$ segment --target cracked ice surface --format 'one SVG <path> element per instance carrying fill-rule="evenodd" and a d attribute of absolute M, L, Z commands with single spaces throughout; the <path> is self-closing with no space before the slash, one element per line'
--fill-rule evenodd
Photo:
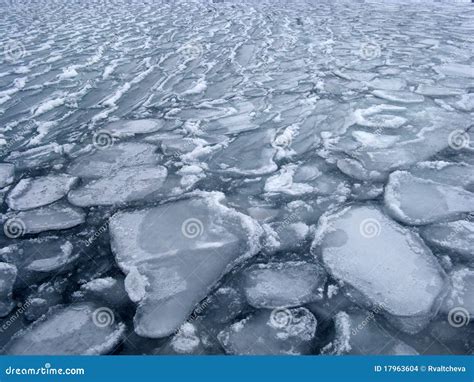
<path fill-rule="evenodd" d="M 35 2 L 7 2 L 0 15 L 0 193 L 2 202 L 0 240 L 0 327 L 0 348 L 8 354 L 467 354 L 474 348 L 474 244 L 474 146 L 472 134 L 474 103 L 474 9 L 471 4 L 428 2 L 298 0 L 292 1 L 192 1 L 76 0 L 66 3 L 42 0 Z"/>

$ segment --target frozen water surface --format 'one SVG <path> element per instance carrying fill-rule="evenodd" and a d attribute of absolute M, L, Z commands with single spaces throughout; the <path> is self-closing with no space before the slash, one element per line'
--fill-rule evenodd
<path fill-rule="evenodd" d="M 473 350 L 474 159 L 473 128 L 474 94 L 473 4 L 456 2 L 360 0 L 192 1 L 78 0 L 64 5 L 56 1 L 41 0 L 33 2 L 5 1 L 0 16 L 0 221 L 0 326 L 9 328 L 0 333 L 0 346 L 6 354 L 443 354 L 465 354 Z"/>

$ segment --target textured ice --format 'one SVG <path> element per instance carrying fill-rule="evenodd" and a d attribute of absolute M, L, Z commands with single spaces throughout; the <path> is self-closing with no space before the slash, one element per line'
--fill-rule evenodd
<path fill-rule="evenodd" d="M 68 195 L 68 199 L 71 204 L 82 207 L 97 205 L 112 205 L 140 200 L 149 197 L 161 189 L 167 175 L 166 167 L 160 166 L 143 165 L 145 166 L 127 167 L 118 170 L 110 176 L 92 181 L 78 188 L 71 191 Z"/>
<path fill-rule="evenodd" d="M 474 70 L 472 65 L 468 65 L 455 63 L 451 63 L 442 65 L 436 67 L 435 70 L 442 74 L 449 76 L 459 77 L 466 78 L 474 78 Z"/>
<path fill-rule="evenodd" d="M 471 278 L 458 276 L 473 270 L 472 199 L 474 192 L 473 122 L 473 5 L 456 1 L 226 1 L 121 2 L 76 0 L 63 7 L 56 1 L 3 2 L 0 28 L 3 55 L 0 61 L 0 199 L 1 203 L 0 261 L 17 268 L 17 278 L 4 289 L 5 315 L 1 321 L 0 348 L 22 328 L 52 311 L 82 304 L 113 308 L 128 330 L 110 351 L 116 354 L 197 354 L 250 353 L 359 354 L 468 353 L 474 348 L 473 324 L 455 328 L 449 324 L 450 310 L 463 306 L 470 294 L 442 302 L 443 295 L 459 290 L 455 285 L 471 285 Z M 285 341 L 285 330 L 274 330 L 266 325 L 273 309 L 293 310 L 303 304 L 318 320 L 318 333 L 307 341 L 295 336 Z M 57 347 L 67 353 L 88 353 L 80 340 L 96 333 L 86 325 L 81 336 L 58 333 Z M 382 229 L 378 236 L 361 240 L 357 217 L 377 218 L 367 226 Z M 324 264 L 320 239 L 335 241 L 328 250 L 341 262 Z M 356 336 L 353 331 L 386 298 L 386 304 Z M 328 219 L 348 231 L 332 233 L 324 224 Z M 300 333 L 310 333 L 314 321 L 305 312 L 307 326 Z M 250 286 L 243 282 L 248 275 L 263 282 Z M 219 343 L 218 333 L 228 333 L 230 342 Z M 247 347 L 257 338 L 263 339 L 253 350 Z M 287 315 L 276 312 L 280 323 Z M 99 333 L 95 341 L 107 343 Z M 242 328 L 242 338 L 232 331 Z M 328 275 L 318 273 L 320 264 Z"/>
<path fill-rule="evenodd" d="M 474 271 L 469 268 L 459 268 L 450 273 L 451 283 L 452 287 L 448 296 L 447 297 L 443 306 L 443 310 L 448 314 L 456 309 L 462 308 L 468 314 L 460 317 L 462 320 L 470 320 L 474 319 Z M 458 322 L 454 320 L 455 324 Z"/>
<path fill-rule="evenodd" d="M 343 197 L 349 193 L 349 186 L 344 176 L 331 170 L 329 166 L 320 160 L 312 160 L 300 165 L 294 164 L 283 166 L 278 173 L 268 178 L 265 185 L 265 191 L 270 194 L 281 193 L 297 196 L 306 194 L 325 195 L 339 195 Z"/>
<path fill-rule="evenodd" d="M 428 162 L 421 162 L 410 169 L 410 173 L 416 177 L 434 181 L 434 182 L 446 184 L 466 188 L 464 189 L 471 190 L 474 183 L 474 166 L 466 163 L 457 163 L 442 161 L 432 161 Z"/>
<path fill-rule="evenodd" d="M 237 262 L 256 253 L 261 229 L 253 220 L 223 205 L 223 195 L 218 193 L 205 193 L 190 199 L 170 203 L 159 207 L 129 212 L 119 212 L 110 219 L 111 244 L 118 264 L 127 275 L 126 284 L 129 295 L 138 305 L 134 321 L 137 334 L 151 338 L 164 337 L 174 332 L 186 319 L 198 302 L 204 298 L 219 279 Z"/>
<path fill-rule="evenodd" d="M 28 321 L 35 321 L 44 315 L 48 313 L 49 309 L 53 308 L 54 306 L 62 304 L 64 300 L 63 296 L 67 289 L 67 279 L 59 277 L 55 277 L 43 283 L 38 285 L 38 287 L 32 287 L 33 291 L 29 293 L 24 302 L 18 302 L 19 312 L 24 311 L 25 317 Z"/>
<path fill-rule="evenodd" d="M 82 285 L 79 291 L 75 293 L 75 297 L 80 301 L 103 301 L 108 306 L 116 308 L 121 308 L 130 309 L 130 300 L 125 290 L 124 277 L 121 275 L 115 278 L 107 277 L 94 279 Z"/>
<path fill-rule="evenodd" d="M 19 181 L 9 193 L 6 199 L 7 204 L 11 209 L 18 210 L 26 210 L 48 205 L 64 197 L 73 186 L 77 183 L 78 178 L 63 174 L 51 175 L 35 178 L 26 178 Z"/>
<path fill-rule="evenodd" d="M 65 159 L 63 147 L 55 143 L 51 143 L 22 151 L 15 151 L 11 152 L 6 159 L 9 162 L 13 163 L 18 170 L 31 169 L 46 167 L 50 167 L 53 165 L 63 163 Z"/>
<path fill-rule="evenodd" d="M 0 188 L 2 188 L 12 183 L 14 179 L 14 165 L 7 163 L 0 163 Z"/>
<path fill-rule="evenodd" d="M 249 304 L 257 308 L 272 308 L 298 306 L 321 299 L 325 284 L 326 278 L 325 272 L 319 265 L 303 262 L 283 262 L 279 263 L 257 264 L 247 269 L 244 276 L 243 287 Z"/>
<path fill-rule="evenodd" d="M 56 236 L 47 236 L 40 238 L 22 241 L 21 243 L 14 244 L 4 249 L 0 255 L 1 260 L 17 266 L 19 275 L 17 283 L 28 285 L 33 284 L 51 275 L 55 275 L 61 271 L 68 271 L 67 266 L 71 264 L 79 257 L 80 253 L 74 249 L 73 244 L 69 241 L 60 238 Z"/>
<path fill-rule="evenodd" d="M 420 232 L 421 235 L 425 241 L 434 247 L 442 251 L 447 251 L 469 262 L 474 261 L 474 253 L 472 244 L 474 240 L 474 223 L 470 221 L 461 220 L 451 222 L 439 223 L 421 227 Z"/>
<path fill-rule="evenodd" d="M 431 96 L 441 97 L 446 96 L 452 96 L 462 94 L 463 92 L 462 90 L 449 88 L 438 86 L 430 85 L 426 85 L 422 84 L 417 87 L 416 92 L 417 93 L 422 95 Z"/>
<path fill-rule="evenodd" d="M 462 95 L 454 104 L 453 106 L 458 109 L 462 111 L 470 112 L 474 111 L 474 96 L 473 92 L 468 94 Z"/>
<path fill-rule="evenodd" d="M 171 346 L 174 351 L 178 354 L 192 354 L 199 347 L 200 343 L 200 339 L 196 334 L 196 330 L 193 324 L 189 323 L 184 323 L 181 327 L 178 332 L 173 338 L 171 342 Z"/>
<path fill-rule="evenodd" d="M 379 148 L 362 147 L 356 150 L 352 147 L 348 148 L 340 147 L 349 154 L 347 158 L 339 159 L 337 165 L 341 171 L 358 180 L 367 181 L 383 181 L 388 177 L 389 173 L 398 169 L 406 169 L 421 161 L 425 161 L 437 153 L 449 147 L 453 134 L 462 134 L 469 126 L 467 120 L 455 113 L 440 111 L 430 107 L 423 110 L 411 112 L 410 120 L 411 124 L 419 125 L 419 131 L 414 135 L 409 132 L 399 139 L 391 147 Z"/>
<path fill-rule="evenodd" d="M 317 321 L 313 314 L 305 308 L 294 308 L 290 309 L 260 310 L 254 314 L 232 325 L 218 334 L 218 339 L 228 354 L 245 355 L 282 354 L 290 355 L 307 354 L 311 351 L 311 343 L 316 333 Z"/>
<path fill-rule="evenodd" d="M 401 103 L 406 103 L 410 104 L 415 103 L 420 103 L 424 101 L 424 97 L 420 95 L 414 94 L 410 92 L 404 91 L 400 91 L 392 90 L 394 91 L 386 90 L 375 90 L 371 93 L 378 97 L 390 101 Z"/>
<path fill-rule="evenodd" d="M 430 250 L 418 236 L 383 214 L 379 208 L 368 206 L 350 206 L 321 217 L 313 248 L 313 253 L 320 254 L 325 265 L 331 275 L 348 286 L 369 306 L 379 306 L 385 316 L 395 325 L 406 332 L 418 332 L 430 321 L 437 312 L 440 302 L 446 290 L 446 276 Z"/>
<path fill-rule="evenodd" d="M 377 324 L 377 315 L 378 311 L 374 309 L 371 311 L 356 310 L 350 313 L 340 312 L 335 317 L 336 332 L 335 337 L 332 342 L 323 349 L 323 353 L 340 355 L 344 354 L 361 355 L 417 355 L 418 353 L 414 348 L 393 336 Z"/>
<path fill-rule="evenodd" d="M 12 300 L 12 296 L 13 286 L 17 276 L 17 268 L 13 265 L 4 262 L 0 262 L 0 317 L 4 317 L 10 313 L 14 306 L 14 302 Z"/>
<path fill-rule="evenodd" d="M 243 293 L 239 288 L 230 286 L 223 286 L 218 289 L 209 297 L 205 301 L 207 302 L 206 307 L 206 314 L 213 322 L 217 322 L 218 324 L 229 323 L 239 315 L 246 307 L 247 302 Z"/>
<path fill-rule="evenodd" d="M 113 312 L 90 303 L 81 303 L 63 307 L 59 306 L 52 309 L 43 317 L 15 335 L 5 347 L 4 352 L 17 355 L 88 355 L 105 354 L 112 350 L 120 340 L 125 330 L 124 325 L 114 318 Z"/>
<path fill-rule="evenodd" d="M 363 146 L 370 148 L 388 148 L 393 146 L 399 139 L 399 137 L 391 135 L 374 134 L 362 131 L 354 131 L 352 134 L 353 138 Z"/>
<path fill-rule="evenodd" d="M 421 225 L 458 217 L 464 213 L 474 211 L 474 193 L 469 192 L 459 187 L 440 183 L 429 180 L 418 178 L 405 171 L 398 171 L 391 174 L 385 190 L 384 200 L 388 211 L 395 219 L 410 225 Z"/>
<path fill-rule="evenodd" d="M 142 143 L 123 143 L 97 150 L 90 154 L 75 159 L 68 168 L 69 174 L 83 178 L 94 178 L 110 176 L 114 172 L 121 168 L 148 164 L 153 165 L 158 163 L 160 159 L 159 155 L 155 153 L 157 149 L 156 146 Z"/>
<path fill-rule="evenodd" d="M 218 172 L 240 175 L 255 176 L 270 173 L 276 170 L 277 166 L 273 160 L 276 151 L 272 146 L 273 131 L 264 131 L 252 132 L 240 135 L 227 146 L 213 155 L 209 160 L 209 166 L 211 170 Z"/>
<path fill-rule="evenodd" d="M 369 86 L 377 89 L 381 89 L 391 91 L 398 91 L 406 87 L 407 85 L 406 81 L 402 79 L 398 78 L 378 78 L 373 80 L 368 83 Z"/>
<path fill-rule="evenodd" d="M 23 211 L 16 213 L 11 213 L 4 217 L 4 230 L 7 230 L 8 222 L 18 222 L 21 234 L 33 234 L 45 231 L 69 229 L 83 223 L 84 223 L 86 214 L 80 209 L 73 207 L 62 201 L 60 201 L 50 205 L 31 210 Z"/>
<path fill-rule="evenodd" d="M 121 137 L 132 136 L 136 134 L 142 134 L 155 132 L 159 130 L 163 127 L 163 122 L 156 120 L 148 120 L 122 120 L 111 123 L 106 126 L 106 130 L 114 137 Z"/>
<path fill-rule="evenodd" d="M 301 221 L 291 222 L 291 223 L 283 221 L 284 222 L 276 222 L 269 224 L 265 224 L 264 226 L 267 236 L 264 242 L 265 245 L 263 249 L 265 252 L 271 254 L 277 252 L 284 252 L 301 251 L 312 239 L 313 232 L 310 226 Z"/>

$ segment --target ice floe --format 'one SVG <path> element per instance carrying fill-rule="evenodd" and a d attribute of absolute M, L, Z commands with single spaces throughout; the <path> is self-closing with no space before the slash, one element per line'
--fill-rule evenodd
<path fill-rule="evenodd" d="M 468 262 L 474 262 L 474 254 L 472 246 L 474 238 L 474 223 L 470 221 L 462 220 L 432 224 L 427 226 L 421 227 L 420 233 L 426 242 L 443 251 L 450 251 L 454 256 L 458 256 Z"/>
<path fill-rule="evenodd" d="M 384 197 L 385 205 L 390 214 L 396 219 L 407 224 L 416 225 L 421 225 L 458 217 L 463 214 L 474 211 L 474 194 L 459 187 L 435 182 L 431 180 L 424 179 L 416 177 L 405 171 L 396 171 L 390 175 L 389 180 L 386 186 Z"/>
<path fill-rule="evenodd" d="M 0 66 L 0 199 L 2 203 L 0 239 L 0 327 L 0 345 L 6 353 L 119 354 L 468 354 L 474 347 L 474 328 L 464 320 L 472 314 L 474 180 L 473 125 L 472 8 L 452 2 L 412 3 L 303 1 L 289 2 L 187 1 L 133 4 L 133 12 L 112 2 L 93 2 L 84 7 L 78 1 L 59 8 L 47 0 L 3 5 L 0 35 L 27 47 L 18 59 L 7 52 Z M 98 310 L 114 322 L 100 330 L 90 318 Z M 19 28 L 14 22 L 27 19 Z"/>
<path fill-rule="evenodd" d="M 76 158 L 67 169 L 69 174 L 83 178 L 97 178 L 109 176 L 114 172 L 121 168 L 142 165 L 152 165 L 157 164 L 160 160 L 160 156 L 156 153 L 157 147 L 150 144 L 136 143 L 123 143 L 97 150 L 92 153 Z"/>
<path fill-rule="evenodd" d="M 105 129 L 114 137 L 121 137 L 132 136 L 136 134 L 143 134 L 156 132 L 162 128 L 163 122 L 159 120 L 148 120 L 121 120 L 112 122 L 106 125 Z"/>
<path fill-rule="evenodd" d="M 356 310 L 349 313 L 343 312 L 337 313 L 335 317 L 335 337 L 332 342 L 324 347 L 322 351 L 323 354 L 343 355 L 344 354 L 369 355 L 417 355 L 418 353 L 414 348 L 393 336 L 377 323 L 377 318 L 378 310 L 374 309 L 369 311 Z"/>
<path fill-rule="evenodd" d="M 21 179 L 9 193 L 6 199 L 7 204 L 11 209 L 18 210 L 26 210 L 48 205 L 64 197 L 68 192 L 77 182 L 78 178 L 63 174 L 56 175 L 50 175 L 42 177 Z"/>
<path fill-rule="evenodd" d="M 66 306 L 60 306 L 53 308 L 44 316 L 14 336 L 6 346 L 4 350 L 7 354 L 24 355 L 89 355 L 104 354 L 112 350 L 117 345 L 124 333 L 125 327 L 114 315 L 112 310 L 89 303 L 82 303 Z"/>
<path fill-rule="evenodd" d="M 4 248 L 0 254 L 0 258 L 9 263 L 17 266 L 19 275 L 17 283 L 26 286 L 34 284 L 49 276 L 64 272 L 70 269 L 69 265 L 73 264 L 76 259 L 80 256 L 80 252 L 70 241 L 54 236 L 46 236 L 40 238 L 25 240 L 20 243 L 14 244 Z"/>
<path fill-rule="evenodd" d="M 144 166 L 129 167 L 123 168 L 118 170 L 110 176 L 94 180 L 69 192 L 68 199 L 71 204 L 81 207 L 97 205 L 111 205 L 141 200 L 152 196 L 160 190 L 167 176 L 167 171 L 165 167 L 161 166 L 143 165 Z"/>
<path fill-rule="evenodd" d="M 218 339 L 228 354 L 241 355 L 287 354 L 288 355 L 308 354 L 311 350 L 311 342 L 316 334 L 317 325 L 317 321 L 313 314 L 305 308 L 294 308 L 290 309 L 260 310 L 246 318 L 232 325 L 218 334 Z"/>
<path fill-rule="evenodd" d="M 446 276 L 430 250 L 418 236 L 389 218 L 379 208 L 367 206 L 350 206 L 321 217 L 312 253 L 320 255 L 326 267 L 332 276 L 352 289 L 351 293 L 369 306 L 377 306 L 392 324 L 407 332 L 415 333 L 423 329 L 436 314 L 446 290 Z"/>
<path fill-rule="evenodd" d="M 18 237 L 27 234 L 33 234 L 45 231 L 68 229 L 84 223 L 86 214 L 80 209 L 73 207 L 62 201 L 61 201 L 39 208 L 14 213 L 11 213 L 4 217 L 3 225 L 6 235 L 12 237 Z"/>
<path fill-rule="evenodd" d="M 138 305 L 134 320 L 136 334 L 154 338 L 167 336 L 177 330 L 200 300 L 204 298 L 219 279 L 237 262 L 256 253 L 261 229 L 252 219 L 225 206 L 222 194 L 211 193 L 153 208 L 129 212 L 120 212 L 111 217 L 110 226 L 112 246 L 117 262 L 127 275 L 126 284 L 128 294 Z"/>
<path fill-rule="evenodd" d="M 273 308 L 299 306 L 321 299 L 325 284 L 326 278 L 325 271 L 318 265 L 300 261 L 302 262 L 290 262 L 258 264 L 248 268 L 245 272 L 243 283 L 243 287 L 249 304 L 257 308 Z"/>

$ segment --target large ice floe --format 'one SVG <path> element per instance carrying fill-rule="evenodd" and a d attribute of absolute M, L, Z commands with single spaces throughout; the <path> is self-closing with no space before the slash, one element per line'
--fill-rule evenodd
<path fill-rule="evenodd" d="M 474 6 L 461 2 L 365 0 L 282 0 L 122 1 L 76 0 L 63 7 L 58 1 L 38 0 L 31 2 L 4 2 L 0 19 L 0 196 L 0 348 L 4 354 L 325 354 L 472 354 L 474 339 Z"/>
<path fill-rule="evenodd" d="M 447 288 L 446 275 L 430 250 L 417 235 L 386 216 L 378 208 L 369 206 L 353 206 L 329 213 L 320 219 L 320 225 L 313 247 L 315 255 L 319 253 L 324 264 L 333 277 L 347 286 L 358 301 L 371 307 L 380 306 L 381 312 L 395 325 L 408 332 L 417 332 L 424 328 L 436 313 Z"/>
<path fill-rule="evenodd" d="M 10 354 L 23 355 L 51 354 L 57 355 L 74 354 L 85 354 L 90 355 L 106 353 L 114 348 L 118 343 L 124 331 L 124 325 L 119 322 L 112 322 L 113 311 L 90 304 L 83 303 L 81 304 L 74 304 L 64 307 L 58 306 L 52 309 L 29 327 L 17 333 L 6 346 L 6 352 Z"/>
<path fill-rule="evenodd" d="M 258 242 L 262 229 L 252 219 L 221 204 L 223 195 L 215 193 L 199 195 L 195 197 L 170 203 L 159 207 L 129 212 L 118 212 L 110 220 L 111 244 L 118 264 L 126 274 L 125 286 L 131 300 L 139 304 L 134 320 L 135 330 L 138 334 L 148 337 L 164 337 L 176 331 L 200 301 L 205 298 L 211 289 L 221 277 L 240 261 L 258 252 Z"/>

